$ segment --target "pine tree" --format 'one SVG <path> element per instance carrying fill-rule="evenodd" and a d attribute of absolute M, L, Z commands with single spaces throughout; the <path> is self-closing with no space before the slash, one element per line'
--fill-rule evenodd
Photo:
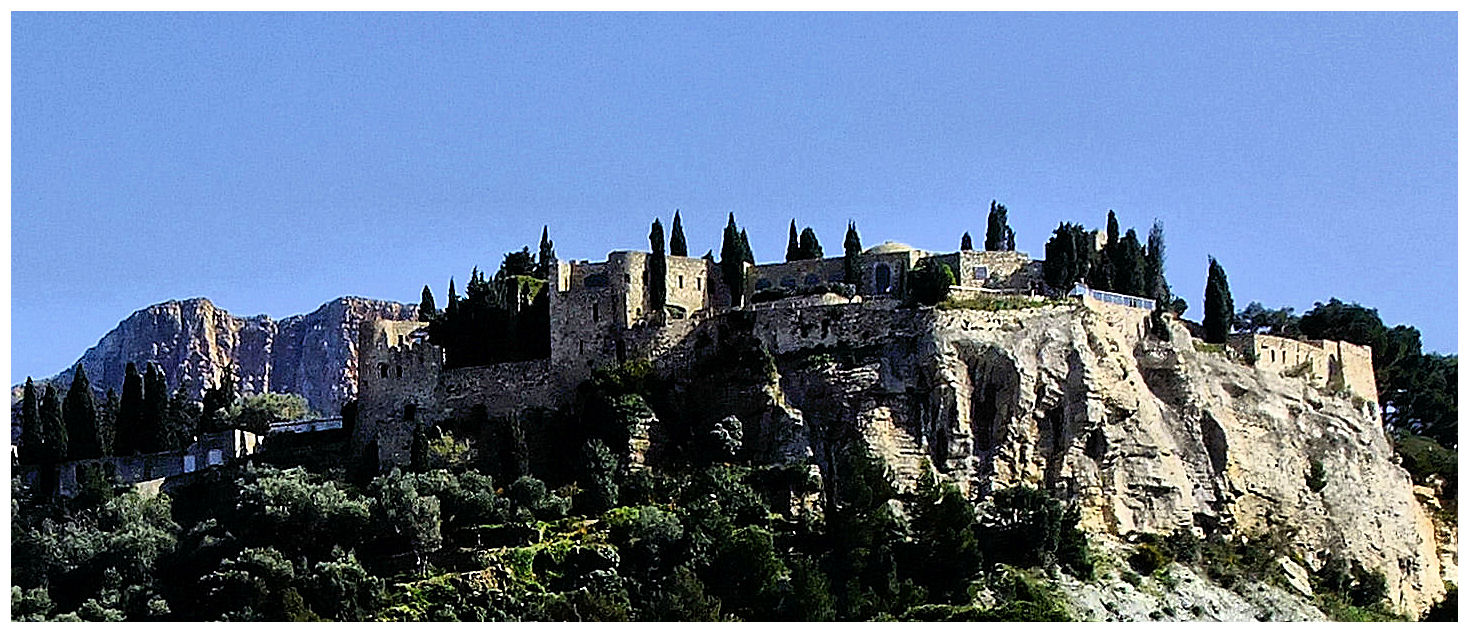
<path fill-rule="evenodd" d="M 47 384 L 38 411 L 38 421 L 42 436 L 41 445 L 43 449 L 41 456 L 41 463 L 46 464 L 58 463 L 66 460 L 68 453 L 68 436 L 62 413 L 60 398 L 57 391 L 53 385 Z"/>
<path fill-rule="evenodd" d="M 670 235 L 669 242 L 669 255 L 680 257 L 688 257 L 688 252 L 687 244 L 681 220 L 680 212 L 676 210 Z"/>
<path fill-rule="evenodd" d="M 169 427 L 169 391 L 164 372 L 158 364 L 149 362 L 144 377 L 141 442 L 144 442 L 143 452 L 147 453 L 174 450 L 176 438 Z"/>
<path fill-rule="evenodd" d="M 861 269 L 860 271 L 861 240 L 854 221 L 849 221 L 844 241 L 844 282 L 860 288 Z"/>
<path fill-rule="evenodd" d="M 1171 301 L 1171 290 L 1166 280 L 1165 267 L 1165 247 L 1162 222 L 1156 219 L 1149 233 L 1147 243 L 1145 257 L 1145 273 L 1146 277 L 1144 290 L 1147 296 L 1153 299 L 1161 306 L 1168 306 Z"/>
<path fill-rule="evenodd" d="M 796 221 L 792 218 L 789 228 L 789 232 L 788 243 L 785 258 L 785 262 L 791 262 L 803 259 L 801 248 L 799 243 L 798 232 Z"/>
<path fill-rule="evenodd" d="M 1014 236 L 1008 225 L 1007 210 L 1005 206 L 992 200 L 987 222 L 987 227 L 985 243 L 985 251 L 998 251 L 1013 250 Z"/>
<path fill-rule="evenodd" d="M 664 230 L 660 220 L 655 218 L 650 231 L 649 237 L 652 253 L 648 261 L 649 283 L 648 291 L 652 315 L 660 315 L 666 306 L 667 294 L 667 261 L 664 242 Z"/>
<path fill-rule="evenodd" d="M 116 435 L 116 423 L 118 411 L 120 405 L 117 391 L 108 387 L 103 404 L 98 409 L 99 440 L 101 444 L 101 454 L 106 456 L 114 455 L 114 443 Z"/>
<path fill-rule="evenodd" d="M 815 233 L 811 227 L 806 227 L 801 233 L 799 243 L 799 248 L 801 259 L 824 259 L 824 253 Z"/>
<path fill-rule="evenodd" d="M 437 313 L 437 309 L 433 295 L 429 286 L 425 285 L 422 290 L 419 308 L 419 320 L 423 322 L 431 322 Z"/>
<path fill-rule="evenodd" d="M 69 441 L 67 459 L 72 460 L 92 459 L 102 456 L 94 395 L 83 365 L 79 363 L 75 367 L 74 377 L 63 404 L 63 417 Z"/>
<path fill-rule="evenodd" d="M 22 434 L 21 443 L 18 449 L 20 463 L 30 465 L 42 463 L 45 455 L 43 432 L 39 420 L 39 399 L 32 379 L 28 377 L 24 386 L 22 401 Z"/>
<path fill-rule="evenodd" d="M 143 420 L 144 399 L 143 394 L 143 378 L 132 361 L 126 367 L 123 389 L 118 411 L 114 443 L 114 454 L 121 456 L 133 455 L 143 450 L 144 425 Z"/>
<path fill-rule="evenodd" d="M 557 258 L 554 248 L 554 243 L 549 239 L 548 232 L 548 226 L 543 225 L 543 231 L 540 242 L 537 259 L 537 276 L 543 279 L 550 280 L 555 274 L 555 267 L 557 262 Z"/>
<path fill-rule="evenodd" d="M 1209 261 L 1209 270 L 1205 292 L 1203 325 L 1206 343 L 1221 344 L 1226 343 L 1231 328 L 1234 315 L 1234 307 L 1225 270 L 1211 255 Z"/>
<path fill-rule="evenodd" d="M 965 232 L 961 239 L 961 251 L 973 251 L 973 246 L 972 239 L 969 233 Z"/>
<path fill-rule="evenodd" d="M 742 264 L 744 256 L 740 234 L 732 211 L 729 215 L 728 225 L 724 229 L 719 263 L 726 287 L 729 289 L 731 306 L 738 307 L 743 301 L 744 277 Z"/>

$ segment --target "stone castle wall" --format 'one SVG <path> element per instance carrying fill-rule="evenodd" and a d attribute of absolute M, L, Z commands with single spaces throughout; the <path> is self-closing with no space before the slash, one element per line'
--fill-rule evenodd
<path fill-rule="evenodd" d="M 359 359 L 358 422 L 353 432 L 352 446 L 355 453 L 364 457 L 371 453 L 379 464 L 401 464 L 407 461 L 413 429 L 435 406 L 433 395 L 443 366 L 443 349 L 427 342 L 424 322 L 376 320 L 363 324 L 359 336 Z"/>
<path fill-rule="evenodd" d="M 1378 403 L 1371 348 L 1346 342 L 1322 340 L 1305 341 L 1263 334 L 1245 334 L 1231 337 L 1230 346 L 1245 355 L 1254 357 L 1257 368 L 1278 373 L 1302 371 L 1304 378 L 1319 387 L 1331 386 L 1333 382 L 1339 380 L 1342 387 L 1370 402 Z"/>

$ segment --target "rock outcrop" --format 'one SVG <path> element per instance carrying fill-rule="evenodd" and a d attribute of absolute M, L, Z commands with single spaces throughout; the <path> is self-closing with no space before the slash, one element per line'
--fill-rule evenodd
<path fill-rule="evenodd" d="M 149 362 L 157 362 L 165 372 L 171 389 L 187 378 L 191 394 L 197 398 L 207 386 L 215 384 L 232 366 L 242 393 L 280 392 L 302 394 L 316 411 L 333 414 L 357 392 L 357 335 L 359 324 L 368 319 L 416 319 L 416 305 L 344 296 L 326 303 L 313 312 L 276 321 L 265 315 L 238 318 L 203 298 L 160 303 L 134 312 L 80 357 L 93 384 L 100 390 L 111 387 L 120 391 L 128 361 L 136 363 L 140 370 Z M 63 387 L 70 383 L 73 371 L 69 369 L 49 379 Z"/>
<path fill-rule="evenodd" d="M 910 486 L 926 463 L 952 478 L 976 500 L 996 489 L 1022 484 L 1042 487 L 1079 506 L 1087 532 L 1116 540 L 1140 533 L 1167 534 L 1179 529 L 1238 538 L 1284 530 L 1310 567 L 1319 567 L 1328 555 L 1344 556 L 1387 575 L 1389 597 L 1402 613 L 1419 614 L 1445 593 L 1434 523 L 1414 495 L 1408 474 L 1398 465 L 1374 404 L 1261 369 L 1196 346 L 1181 323 L 1170 323 L 1168 341 L 1151 332 L 1146 311 L 1055 303 L 1045 307 L 1004 311 L 928 310 L 891 312 L 888 323 L 862 325 L 866 313 L 823 314 L 821 309 L 793 313 L 766 338 L 780 360 L 782 394 L 809 427 L 815 455 L 830 454 L 822 439 L 853 431 L 888 464 L 901 487 Z M 813 364 L 795 333 L 827 325 L 820 349 L 845 349 L 840 360 Z M 1325 476 L 1311 482 L 1313 468 Z"/>

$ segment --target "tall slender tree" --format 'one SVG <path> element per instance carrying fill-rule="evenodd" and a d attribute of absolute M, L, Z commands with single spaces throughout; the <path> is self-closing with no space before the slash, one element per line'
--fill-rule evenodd
<path fill-rule="evenodd" d="M 1146 281 L 1144 290 L 1147 296 L 1157 301 L 1158 305 L 1167 306 L 1171 303 L 1171 290 L 1167 282 L 1165 268 L 1166 251 L 1163 232 L 1163 225 L 1161 220 L 1155 220 L 1148 235 L 1145 257 L 1145 269 Z"/>
<path fill-rule="evenodd" d="M 225 430 L 224 418 L 225 413 L 234 402 L 236 394 L 233 368 L 227 368 L 216 385 L 205 389 L 202 399 L 199 424 L 201 433 L 212 433 Z"/>
<path fill-rule="evenodd" d="M 687 243 L 682 225 L 680 212 L 676 210 L 671 230 L 669 241 L 669 255 L 680 257 L 688 257 L 688 252 Z"/>
<path fill-rule="evenodd" d="M 862 248 L 860 236 L 854 221 L 849 221 L 844 241 L 844 282 L 860 288 L 861 271 L 860 258 Z"/>
<path fill-rule="evenodd" d="M 1145 296 L 1146 272 L 1143 249 L 1134 230 L 1129 229 L 1113 251 L 1114 257 L 1114 290 L 1119 293 L 1137 296 Z"/>
<path fill-rule="evenodd" d="M 1052 237 L 1045 245 L 1045 259 L 1042 263 L 1042 269 L 1045 282 L 1053 291 L 1064 293 L 1069 291 L 1077 282 L 1087 278 L 1092 263 L 1093 243 L 1088 233 L 1082 225 L 1062 222 L 1055 230 Z"/>
<path fill-rule="evenodd" d="M 1224 268 L 1210 255 L 1209 260 L 1209 269 L 1205 292 L 1203 325 L 1206 343 L 1221 344 L 1227 342 L 1235 312 L 1226 274 Z"/>
<path fill-rule="evenodd" d="M 172 444 L 176 449 L 186 448 L 193 442 L 199 431 L 199 413 L 198 404 L 188 398 L 189 378 L 183 377 L 170 399 L 168 407 L 167 430 L 173 437 Z"/>
<path fill-rule="evenodd" d="M 742 253 L 742 260 L 746 263 L 751 265 L 755 264 L 755 260 L 746 229 L 740 229 L 740 245 Z"/>
<path fill-rule="evenodd" d="M 108 388 L 102 405 L 98 409 L 99 439 L 101 443 L 101 451 L 104 456 L 114 455 L 114 444 L 116 436 L 116 423 L 119 406 L 119 398 L 117 392 L 112 388 Z"/>
<path fill-rule="evenodd" d="M 812 227 L 807 227 L 800 234 L 799 245 L 800 259 L 824 259 L 824 252 Z"/>
<path fill-rule="evenodd" d="M 149 362 L 144 376 L 143 405 L 143 431 L 141 439 L 145 444 L 143 452 L 156 452 L 176 449 L 176 435 L 170 427 L 168 411 L 169 407 L 169 392 L 165 374 L 157 363 Z"/>
<path fill-rule="evenodd" d="M 725 284 L 729 291 L 731 306 L 737 307 L 742 304 L 744 285 L 743 263 L 744 257 L 740 233 L 735 221 L 734 214 L 730 212 L 728 223 L 724 230 L 719 263 Z"/>
<path fill-rule="evenodd" d="M 424 284 L 421 294 L 421 298 L 419 306 L 419 320 L 425 322 L 431 322 L 437 314 L 437 310 L 434 297 L 429 286 Z"/>
<path fill-rule="evenodd" d="M 67 458 L 73 460 L 92 459 L 102 456 L 99 428 L 97 422 L 95 398 L 83 365 L 79 362 L 75 368 L 73 380 L 66 394 L 62 412 L 69 442 Z"/>
<path fill-rule="evenodd" d="M 667 295 L 667 259 L 664 240 L 664 230 L 660 220 L 655 218 L 650 231 L 649 238 L 652 252 L 648 261 L 649 285 L 648 290 L 652 315 L 657 319 L 661 316 L 666 305 Z"/>
<path fill-rule="evenodd" d="M 21 443 L 18 449 L 18 456 L 21 463 L 30 465 L 42 463 L 45 455 L 45 450 L 43 446 L 43 430 L 40 425 L 39 416 L 39 397 L 32 379 L 28 376 L 23 389 L 22 404 L 22 432 Z"/>
<path fill-rule="evenodd" d="M 792 218 L 789 228 L 789 232 L 788 243 L 785 258 L 785 262 L 791 262 L 803 259 L 801 252 L 796 221 Z"/>
<path fill-rule="evenodd" d="M 972 239 L 969 233 L 965 232 L 961 239 L 961 251 L 973 251 L 973 244 Z"/>
<path fill-rule="evenodd" d="M 1120 238 L 1120 233 L 1119 224 L 1114 210 L 1109 210 L 1107 220 L 1106 233 L 1108 246 L 1117 244 Z"/>
<path fill-rule="evenodd" d="M 38 411 L 38 420 L 42 435 L 42 445 L 41 463 L 50 464 L 65 461 L 69 453 L 67 429 L 64 422 L 59 394 L 53 385 L 47 383 Z"/>
<path fill-rule="evenodd" d="M 143 379 L 134 362 L 129 362 L 126 367 L 122 395 L 119 405 L 114 444 L 114 454 L 121 456 L 133 455 L 143 450 L 143 429 L 144 390 Z"/>
<path fill-rule="evenodd" d="M 555 269 L 557 258 L 554 248 L 554 243 L 548 238 L 548 225 L 543 225 L 543 232 L 540 241 L 537 259 L 537 276 L 543 279 L 550 280 L 555 273 Z"/>
<path fill-rule="evenodd" d="M 987 220 L 987 227 L 985 243 L 985 251 L 1000 251 L 1013 250 L 1014 234 L 1008 224 L 1007 210 L 1004 205 L 992 200 L 989 214 Z"/>

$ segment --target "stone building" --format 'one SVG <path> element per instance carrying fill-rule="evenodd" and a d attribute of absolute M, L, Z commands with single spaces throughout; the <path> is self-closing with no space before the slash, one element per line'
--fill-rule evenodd
<path fill-rule="evenodd" d="M 1255 367 L 1265 370 L 1305 378 L 1317 386 L 1329 389 L 1343 389 L 1376 405 L 1378 401 L 1371 348 L 1346 342 L 1325 340 L 1299 340 L 1263 334 L 1243 334 L 1230 337 L 1229 346 L 1248 358 L 1254 358 Z"/>

